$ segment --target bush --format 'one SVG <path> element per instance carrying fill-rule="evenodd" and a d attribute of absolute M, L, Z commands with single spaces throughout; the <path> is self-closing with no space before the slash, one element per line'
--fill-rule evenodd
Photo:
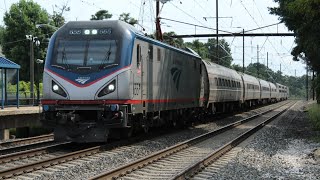
<path fill-rule="evenodd" d="M 309 118 L 314 126 L 317 130 L 320 130 L 320 104 L 314 104 L 310 106 L 308 110 L 308 112 Z"/>

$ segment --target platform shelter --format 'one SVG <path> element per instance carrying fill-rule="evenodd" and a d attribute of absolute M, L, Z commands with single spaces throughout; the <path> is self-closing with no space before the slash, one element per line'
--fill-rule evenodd
<path fill-rule="evenodd" d="M 15 104 L 19 109 L 19 73 L 20 65 L 17 64 L 4 57 L 0 57 L 0 82 L 1 102 L 1 109 L 3 109 L 5 105 L 10 105 Z"/>

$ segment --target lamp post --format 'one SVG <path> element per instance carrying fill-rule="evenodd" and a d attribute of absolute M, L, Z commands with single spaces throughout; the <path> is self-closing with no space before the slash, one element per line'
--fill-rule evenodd
<path fill-rule="evenodd" d="M 36 105 L 39 105 L 40 99 L 40 74 L 39 63 L 38 59 L 36 60 L 37 66 L 37 72 L 36 70 L 37 75 L 36 79 L 37 89 L 37 100 Z M 40 52 L 39 48 L 40 44 L 40 41 L 37 39 L 35 42 L 35 44 L 37 48 L 37 58 L 39 58 L 39 54 Z"/>
<path fill-rule="evenodd" d="M 30 97 L 32 105 L 34 105 L 34 49 L 33 45 L 35 37 L 32 35 L 26 35 L 26 37 L 30 42 L 30 63 L 29 61 L 30 65 Z"/>

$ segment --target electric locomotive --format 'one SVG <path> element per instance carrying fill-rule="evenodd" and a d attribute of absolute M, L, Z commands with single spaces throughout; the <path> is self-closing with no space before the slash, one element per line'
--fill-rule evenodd
<path fill-rule="evenodd" d="M 205 93 L 205 69 L 200 57 L 191 50 L 185 51 L 149 38 L 130 25 L 121 21 L 106 20 L 108 21 L 83 21 L 69 22 L 54 33 L 49 42 L 43 77 L 43 98 L 42 102 L 43 112 L 42 122 L 46 127 L 54 128 L 55 140 L 69 140 L 77 142 L 106 142 L 109 136 L 130 136 L 132 132 L 138 129 L 148 131 L 150 127 L 154 127 L 170 123 L 174 125 L 187 123 L 184 120 L 199 114 L 208 97 Z"/>

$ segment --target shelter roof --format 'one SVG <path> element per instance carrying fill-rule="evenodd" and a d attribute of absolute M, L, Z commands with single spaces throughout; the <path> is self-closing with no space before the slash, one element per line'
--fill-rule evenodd
<path fill-rule="evenodd" d="M 13 69 L 20 69 L 20 65 L 17 64 L 11 61 L 10 60 L 3 57 L 0 57 L 0 68 Z"/>

